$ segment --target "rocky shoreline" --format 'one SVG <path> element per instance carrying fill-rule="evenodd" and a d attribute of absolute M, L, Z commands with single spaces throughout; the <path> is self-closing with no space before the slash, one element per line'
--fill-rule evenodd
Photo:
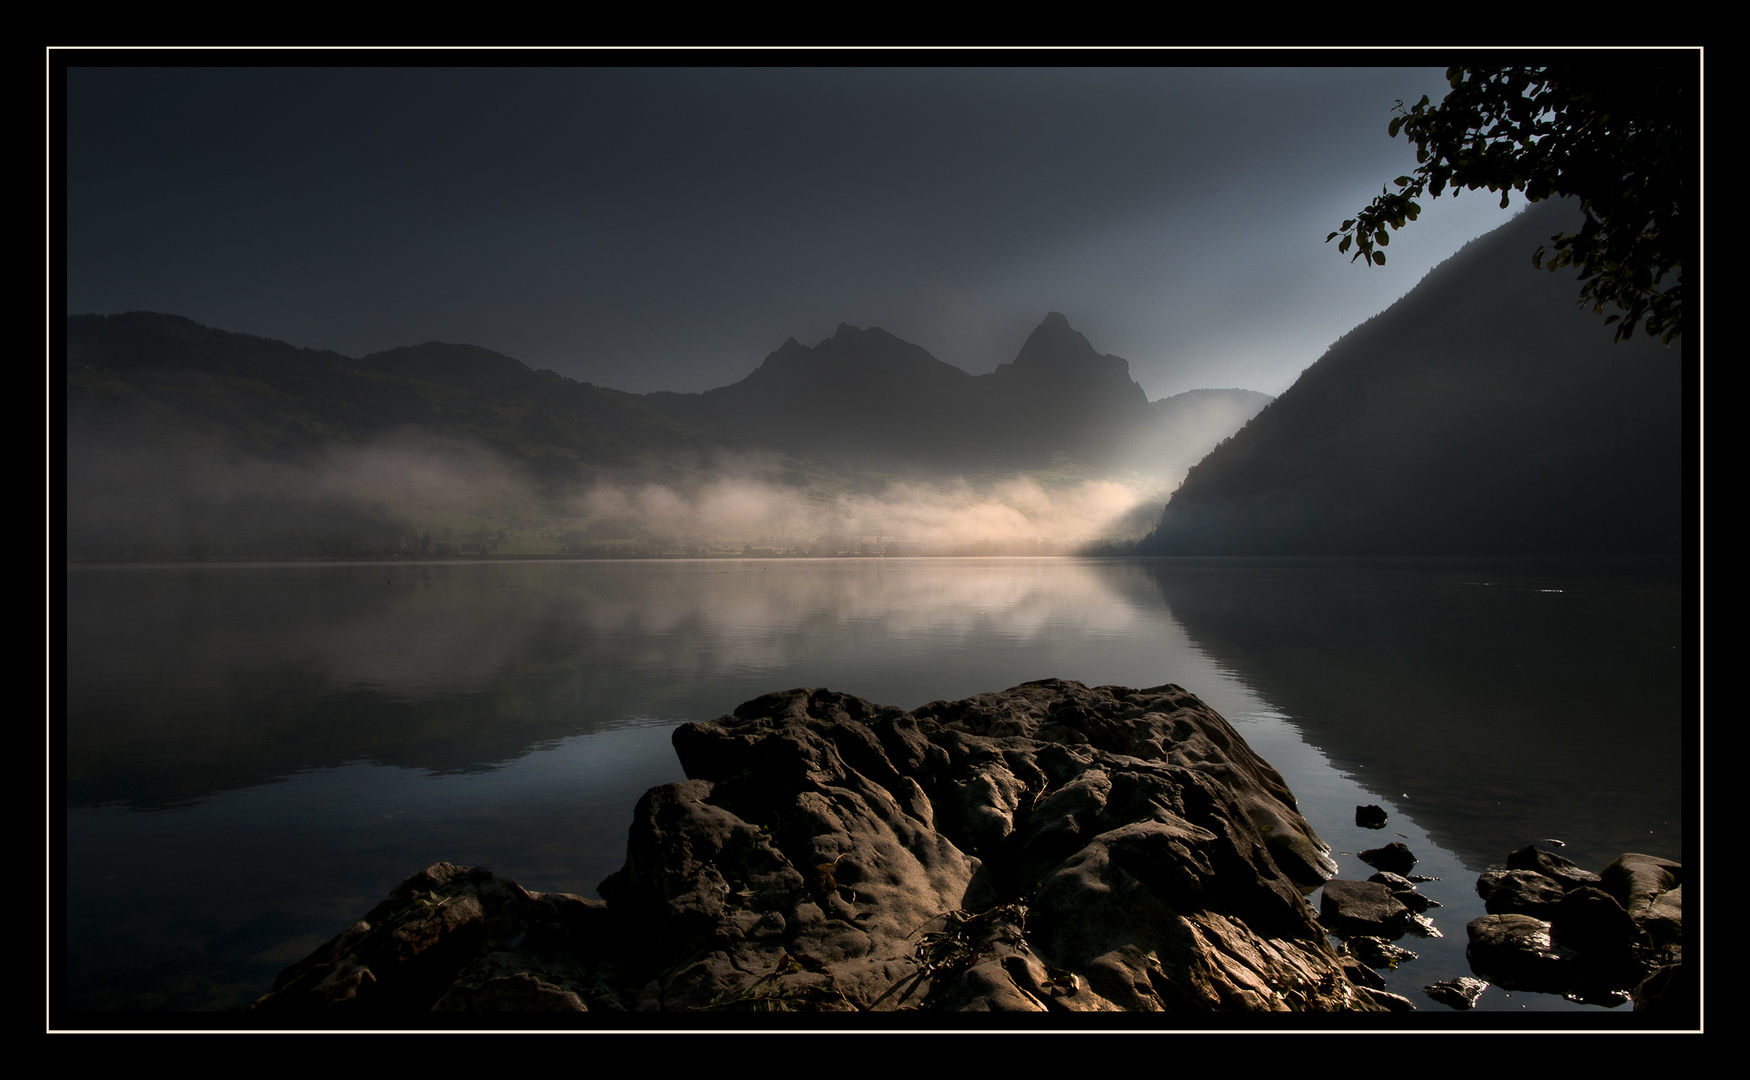
<path fill-rule="evenodd" d="M 637 804 L 624 867 L 600 884 L 601 900 L 526 890 L 485 870 L 439 863 L 409 877 L 373 910 L 281 976 L 253 1008 L 257 1016 L 373 1021 L 416 1013 L 655 1012 L 707 1018 L 737 1012 L 1374 1013 L 1410 1010 L 1414 1004 L 1379 988 L 1368 967 L 1390 963 L 1389 940 L 1415 918 L 1414 882 L 1387 867 L 1365 884 L 1331 881 L 1337 867 L 1278 774 L 1215 712 L 1177 685 L 1139 689 L 1048 680 L 907 712 L 821 689 L 766 694 L 715 722 L 681 725 L 672 738 L 688 780 L 651 789 Z M 1670 926 L 1673 863 L 1625 871 L 1639 974 L 1680 953 L 1680 892 L 1674 954 Z M 1559 920 L 1561 947 L 1626 930 Z M 1642 946 L 1655 923 L 1665 944 L 1656 957 Z M 1516 876 L 1494 884 L 1501 897 L 1523 886 Z M 1602 902 L 1589 894 L 1572 902 L 1595 915 Z M 1305 897 L 1323 885 L 1322 919 Z M 1631 970 L 1610 961 L 1614 981 Z"/>

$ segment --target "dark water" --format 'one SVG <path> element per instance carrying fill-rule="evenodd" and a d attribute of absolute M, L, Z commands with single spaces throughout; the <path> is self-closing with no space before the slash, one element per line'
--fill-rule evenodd
<path fill-rule="evenodd" d="M 1311 823 L 1339 851 L 1343 877 L 1371 874 L 1351 853 L 1402 837 L 1420 857 L 1443 938 L 1402 941 L 1420 954 L 1387 977 L 1432 1026 L 1452 1013 L 1422 996 L 1421 985 L 1468 972 L 1463 924 L 1481 913 L 1474 876 L 1526 842 L 1559 838 L 1563 854 L 1592 869 L 1631 849 L 1682 859 L 1693 790 L 1684 767 L 1697 727 L 1686 630 L 1693 617 L 1677 578 L 1567 569 L 1229 560 L 891 559 L 72 568 L 66 573 L 65 904 L 53 929 L 65 952 L 51 975 L 51 1003 L 75 1013 L 237 1009 L 267 990 L 277 972 L 340 930 L 408 874 L 435 860 L 486 866 L 531 888 L 587 894 L 621 863 L 633 803 L 651 785 L 683 779 L 667 739 L 676 723 L 714 718 L 772 689 L 820 685 L 909 708 L 1050 676 L 1144 687 L 1173 681 L 1205 698 L 1284 774 Z M 1483 1009 L 1605 1011 L 1551 995 L 1486 992 Z M 1354 827 L 1353 808 L 1379 802 L 1393 815 L 1382 833 Z"/>

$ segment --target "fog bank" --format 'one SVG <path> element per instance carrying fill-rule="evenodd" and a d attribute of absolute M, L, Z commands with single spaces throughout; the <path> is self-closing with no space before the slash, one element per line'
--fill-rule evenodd
<path fill-rule="evenodd" d="M 487 553 L 572 556 L 1064 554 L 1100 541 L 1134 540 L 1145 532 L 1165 493 L 1144 482 L 1020 475 L 922 480 L 802 476 L 781 459 L 755 454 L 719 457 L 682 476 L 598 473 L 581 480 L 539 483 L 524 463 L 477 444 L 409 429 L 364 444 L 328 445 L 301 457 L 217 455 L 202 447 L 146 439 L 132 426 L 74 424 L 68 455 L 67 551 L 75 558 L 296 557 L 442 557 Z"/>

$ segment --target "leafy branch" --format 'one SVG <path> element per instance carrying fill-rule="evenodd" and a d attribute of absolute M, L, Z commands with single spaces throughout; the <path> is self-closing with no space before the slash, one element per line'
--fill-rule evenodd
<path fill-rule="evenodd" d="M 1689 53 L 1655 51 L 1614 60 L 1610 66 L 1579 64 L 1481 69 L 1454 67 L 1446 72 L 1451 91 L 1437 106 L 1426 96 L 1411 107 L 1398 100 L 1387 131 L 1393 139 L 1402 134 L 1417 146 L 1418 169 L 1387 184 L 1368 206 L 1325 239 L 1369 265 L 1384 265 L 1391 233 L 1419 216 L 1422 196 L 1439 197 L 1447 188 L 1498 191 L 1503 209 L 1516 189 L 1532 202 L 1554 197 L 1579 197 L 1585 220 L 1578 232 L 1554 235 L 1532 255 L 1533 265 L 1552 271 L 1571 266 L 1580 268 L 1581 302 L 1602 316 L 1607 304 L 1618 310 L 1605 318 L 1620 342 L 1639 326 L 1668 344 L 1683 332 L 1683 248 L 1687 241 L 1683 204 L 1693 149 Z"/>

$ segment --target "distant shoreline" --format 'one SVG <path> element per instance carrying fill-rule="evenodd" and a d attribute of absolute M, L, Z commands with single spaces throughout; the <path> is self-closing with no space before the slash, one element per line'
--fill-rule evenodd
<path fill-rule="evenodd" d="M 1683 559 L 1621 556 L 1379 555 L 1145 555 L 1107 552 L 1027 553 L 993 553 L 963 552 L 934 554 L 850 555 L 771 554 L 745 555 L 732 553 L 601 556 L 514 554 L 469 555 L 440 558 L 392 557 L 339 559 L 315 556 L 130 559 L 79 558 L 63 560 L 63 568 L 184 568 L 202 566 L 274 566 L 303 565 L 408 567 L 559 562 L 623 563 L 636 562 L 879 561 L 941 559 L 1071 559 L 1092 561 L 1114 559 L 1171 563 L 1183 566 L 1368 567 L 1395 565 L 1408 569 L 1445 566 L 1453 568 L 1492 569 L 1509 572 L 1601 572 L 1617 575 L 1680 577 L 1689 570 Z"/>

